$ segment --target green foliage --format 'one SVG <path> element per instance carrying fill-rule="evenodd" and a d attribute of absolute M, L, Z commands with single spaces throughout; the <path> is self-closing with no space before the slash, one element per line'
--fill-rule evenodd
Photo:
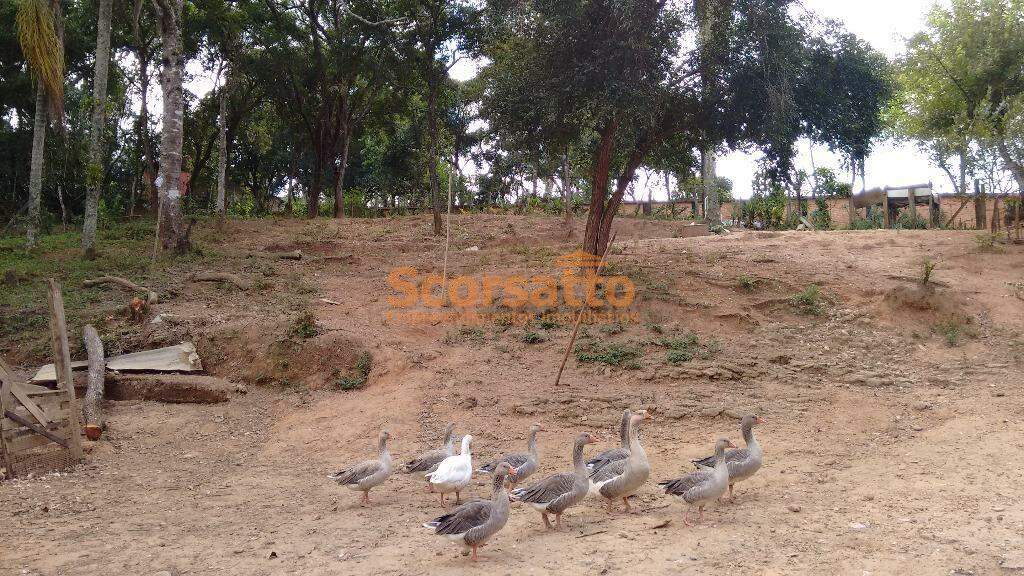
<path fill-rule="evenodd" d="M 817 230 L 830 230 L 833 226 L 833 221 L 827 200 L 823 197 L 815 197 L 816 209 L 810 215 L 810 220 Z"/>
<path fill-rule="evenodd" d="M 1002 247 L 996 243 L 998 237 L 997 235 L 985 232 L 977 234 L 973 237 L 977 250 L 984 253 L 998 253 L 1002 252 Z"/>
<path fill-rule="evenodd" d="M 900 213 L 895 223 L 895 227 L 899 229 L 928 229 L 928 222 L 926 218 L 922 217 L 915 211 L 905 210 Z"/>
<path fill-rule="evenodd" d="M 932 259 L 925 258 L 922 264 L 921 284 L 926 286 L 930 285 L 934 271 L 938 265 L 938 263 L 931 260 Z"/>
<path fill-rule="evenodd" d="M 521 335 L 520 339 L 523 343 L 530 344 L 534 344 L 546 342 L 548 338 L 542 334 L 532 331 L 527 331 Z"/>
<path fill-rule="evenodd" d="M 615 322 L 610 324 L 603 325 L 598 329 L 604 334 L 610 336 L 619 334 L 625 331 L 625 326 L 619 322 Z"/>
<path fill-rule="evenodd" d="M 752 197 L 741 205 L 738 217 L 747 228 L 766 229 L 777 229 L 782 227 L 786 214 L 787 195 L 781 185 L 771 181 L 767 172 L 762 170 L 755 175 Z"/>
<path fill-rule="evenodd" d="M 580 363 L 601 363 L 609 365 L 630 368 L 638 367 L 635 362 L 643 357 L 643 351 L 639 345 L 613 342 L 603 343 L 592 341 L 578 343 L 575 348 L 575 356 Z"/>
<path fill-rule="evenodd" d="M 950 347 L 955 347 L 960 344 L 962 338 L 965 332 L 965 326 L 958 318 L 947 318 L 937 323 L 934 327 L 935 332 L 942 336 L 946 343 Z"/>
<path fill-rule="evenodd" d="M 368 377 L 372 369 L 373 359 L 372 354 L 367 351 L 363 351 L 358 357 L 355 364 L 348 375 L 339 379 L 336 385 L 338 389 L 349 391 L 362 388 L 367 383 Z"/>
<path fill-rule="evenodd" d="M 290 336 L 302 339 L 308 339 L 316 337 L 319 333 L 319 329 L 316 322 L 314 313 L 310 310 L 306 310 L 295 319 L 290 330 Z"/>
<path fill-rule="evenodd" d="M 858 218 L 851 223 L 849 227 L 850 230 L 863 230 L 880 229 L 884 227 L 884 217 L 881 211 L 874 210 L 869 213 L 868 218 Z"/>
<path fill-rule="evenodd" d="M 697 357 L 706 360 L 713 358 L 720 352 L 721 346 L 718 341 L 712 340 L 702 343 L 696 334 L 691 333 L 677 337 L 668 337 L 657 340 L 654 344 L 667 348 L 666 357 L 667 362 L 671 364 L 679 364 L 688 362 Z"/>
<path fill-rule="evenodd" d="M 738 276 L 737 280 L 740 287 L 744 290 L 749 291 L 753 291 L 757 286 L 759 279 L 745 274 Z"/>
<path fill-rule="evenodd" d="M 444 343 L 449 345 L 462 343 L 466 342 L 479 344 L 486 340 L 486 333 L 482 328 L 475 326 L 460 326 L 457 330 L 448 332 L 444 338 Z"/>
<path fill-rule="evenodd" d="M 824 306 L 825 300 L 818 285 L 813 284 L 808 286 L 805 290 L 792 296 L 790 300 L 791 304 L 799 313 L 817 316 L 824 314 Z"/>

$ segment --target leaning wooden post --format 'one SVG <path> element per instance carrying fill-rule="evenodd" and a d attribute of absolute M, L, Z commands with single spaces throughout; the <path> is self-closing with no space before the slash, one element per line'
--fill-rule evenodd
<path fill-rule="evenodd" d="M 102 405 L 105 389 L 105 362 L 103 345 L 96 329 L 91 325 L 86 325 L 83 330 L 83 337 L 88 356 L 88 383 L 83 403 L 84 429 L 88 439 L 95 441 L 100 439 L 104 423 L 104 417 L 102 411 Z"/>
<path fill-rule="evenodd" d="M 557 387 L 560 383 L 560 379 L 577 335 L 579 326 L 585 312 L 585 303 L 581 303 L 580 309 L 575 320 L 574 326 L 561 363 L 556 378 L 554 385 Z M 607 256 L 611 248 L 615 241 L 617 233 L 613 233 L 609 241 L 598 265 L 596 273 L 599 277 L 605 265 Z"/>
<path fill-rule="evenodd" d="M 61 289 L 58 283 L 52 278 L 47 280 L 48 284 L 48 298 L 49 302 L 51 334 L 57 383 L 65 392 L 69 408 L 68 446 L 76 460 L 82 460 L 81 430 L 78 410 L 74 387 L 69 348 L 65 313 Z"/>

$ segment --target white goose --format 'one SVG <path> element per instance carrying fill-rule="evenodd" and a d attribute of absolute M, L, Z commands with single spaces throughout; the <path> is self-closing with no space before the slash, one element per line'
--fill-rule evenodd
<path fill-rule="evenodd" d="M 470 483 L 473 471 L 470 448 L 473 436 L 467 435 L 462 438 L 461 454 L 450 456 L 439 463 L 435 471 L 429 472 L 425 475 L 430 485 L 430 492 L 439 492 L 442 505 L 446 505 L 446 494 L 452 492 L 456 493 L 456 503 L 460 503 L 460 491 Z"/>

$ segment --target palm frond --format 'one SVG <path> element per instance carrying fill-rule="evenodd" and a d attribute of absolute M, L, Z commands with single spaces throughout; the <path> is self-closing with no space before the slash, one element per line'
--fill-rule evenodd
<path fill-rule="evenodd" d="M 31 70 L 35 76 L 41 80 L 45 89 L 51 112 L 56 120 L 63 117 L 64 85 L 64 55 L 63 46 L 55 30 L 54 16 L 46 0 L 20 0 L 16 17 L 19 42 Z"/>

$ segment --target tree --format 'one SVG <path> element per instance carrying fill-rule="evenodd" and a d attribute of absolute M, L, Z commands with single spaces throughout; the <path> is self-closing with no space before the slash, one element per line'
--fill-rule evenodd
<path fill-rule="evenodd" d="M 1019 122 L 1024 91 L 1024 77 L 1020 64 L 1024 56 L 1024 3 L 1019 0 L 954 0 L 949 8 L 936 6 L 929 15 L 926 29 L 909 40 L 907 54 L 900 64 L 900 109 L 894 115 L 900 136 L 919 141 L 931 154 L 932 160 L 945 171 L 958 194 L 968 195 L 968 180 L 974 176 L 976 162 L 984 149 L 993 149 L 999 154 L 1007 171 L 1014 175 L 1020 187 L 1024 187 L 1024 139 Z M 985 204 L 980 194 L 976 198 L 976 217 L 979 228 L 986 226 Z M 958 159 L 959 174 L 955 174 L 947 159 L 952 156 Z"/>
<path fill-rule="evenodd" d="M 55 0 L 48 4 L 43 0 L 24 0 L 19 7 L 16 19 L 20 44 L 31 69 L 36 77 L 36 93 L 29 189 L 29 216 L 26 235 L 29 248 L 35 245 L 40 215 L 47 115 L 60 122 L 63 116 L 64 57 L 59 20 L 60 4 Z"/>
<path fill-rule="evenodd" d="M 159 194 L 159 207 L 158 230 L 160 242 L 163 249 L 184 252 L 188 249 L 188 232 L 184 225 L 181 202 L 182 191 L 180 185 L 182 161 L 183 127 L 184 106 L 182 90 L 182 77 L 184 69 L 184 53 L 182 41 L 182 18 L 183 0 L 152 0 L 161 34 L 162 65 L 160 78 L 163 100 L 163 111 L 158 184 Z"/>
<path fill-rule="evenodd" d="M 100 189 L 103 178 L 103 146 L 107 99 L 107 82 L 110 59 L 110 50 L 112 10 L 112 0 L 99 0 L 95 60 L 95 70 L 93 86 L 92 119 L 90 134 L 89 155 L 89 165 L 86 173 L 87 189 L 85 216 L 82 234 L 82 245 L 84 257 L 89 260 L 96 258 L 96 235 Z"/>
<path fill-rule="evenodd" d="M 441 210 L 442 206 L 438 175 L 439 151 L 439 114 L 438 105 L 439 95 L 449 71 L 457 61 L 456 53 L 473 11 L 471 7 L 458 0 L 425 0 L 414 3 L 416 9 L 414 31 L 415 43 L 419 48 L 415 55 L 426 85 L 428 147 L 427 166 L 430 183 L 430 194 L 434 235 L 440 235 L 442 231 Z"/>
<path fill-rule="evenodd" d="M 487 13 L 488 33 L 480 52 L 492 62 L 485 72 L 487 98 L 481 114 L 499 128 L 553 148 L 560 139 L 590 150 L 590 205 L 583 249 L 593 254 L 602 254 L 607 244 L 613 219 L 638 167 L 650 162 L 658 148 L 673 142 L 681 153 L 695 146 L 701 153 L 704 182 L 713 185 L 713 153 L 721 146 L 736 148 L 752 145 L 762 148 L 773 171 L 782 176 L 789 173 L 797 139 L 808 131 L 808 121 L 816 119 L 799 106 L 798 92 L 810 84 L 807 62 L 810 33 L 792 17 L 788 0 L 705 0 L 685 5 L 654 0 L 611 2 L 604 0 L 537 1 L 512 3 L 491 0 Z M 695 47 L 681 41 L 694 31 L 699 39 Z M 689 22 L 697 22 L 698 30 L 690 30 Z"/>

